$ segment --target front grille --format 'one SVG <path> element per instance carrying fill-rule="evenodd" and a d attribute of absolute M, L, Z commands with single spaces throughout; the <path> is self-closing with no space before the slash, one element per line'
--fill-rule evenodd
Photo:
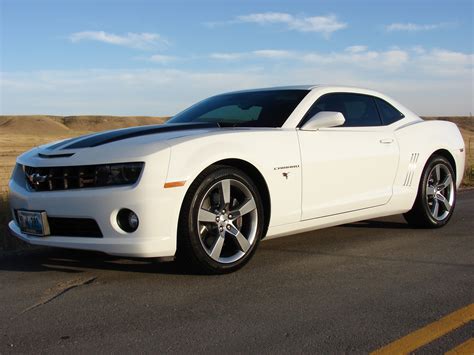
<path fill-rule="evenodd" d="M 23 166 L 26 181 L 30 188 L 35 191 L 50 191 L 109 186 L 126 185 L 134 184 L 138 179 L 143 167 L 143 163 L 126 163 L 122 164 L 93 165 L 81 166 L 45 167 L 37 167 Z"/>
<path fill-rule="evenodd" d="M 58 236 L 84 237 L 93 238 L 102 238 L 103 236 L 101 231 L 97 223 L 94 219 L 80 218 L 70 218 L 48 217 L 48 221 L 51 235 Z"/>
<path fill-rule="evenodd" d="M 40 168 L 25 166 L 24 168 L 26 181 L 33 190 L 38 191 L 46 191 L 71 189 L 85 187 L 94 187 L 97 181 L 97 170 L 93 167 L 88 166 L 66 167 L 52 167 Z"/>

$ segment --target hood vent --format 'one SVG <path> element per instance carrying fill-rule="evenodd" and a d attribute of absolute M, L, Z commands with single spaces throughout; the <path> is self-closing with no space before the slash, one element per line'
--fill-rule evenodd
<path fill-rule="evenodd" d="M 76 153 L 66 153 L 60 154 L 62 153 L 56 154 L 49 154 L 39 153 L 38 156 L 42 158 L 48 158 L 46 159 L 53 158 L 67 158 L 72 156 Z"/>

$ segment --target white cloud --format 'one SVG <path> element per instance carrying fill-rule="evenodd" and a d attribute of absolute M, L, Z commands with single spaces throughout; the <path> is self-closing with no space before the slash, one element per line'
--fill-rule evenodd
<path fill-rule="evenodd" d="M 255 56 L 263 58 L 279 59 L 284 58 L 289 58 L 293 57 L 294 53 L 290 51 L 284 50 L 267 49 L 263 49 L 261 50 L 257 50 L 252 52 Z"/>
<path fill-rule="evenodd" d="M 315 65 L 333 70 L 339 70 L 339 68 L 349 68 L 353 70 L 361 69 L 382 74 L 403 73 L 413 71 L 413 75 L 418 76 L 420 71 L 431 77 L 447 76 L 465 76 L 471 80 L 474 80 L 472 76 L 474 58 L 473 54 L 451 51 L 444 49 L 434 49 L 428 50 L 420 46 L 405 49 L 394 47 L 387 50 L 372 50 L 362 45 L 355 45 L 346 48 L 342 51 L 336 52 L 310 52 L 276 49 L 264 49 L 245 52 L 223 52 L 210 54 L 208 58 L 221 61 L 238 61 L 247 64 L 264 61 L 274 62 L 283 65 Z"/>
<path fill-rule="evenodd" d="M 160 54 L 156 54 L 151 56 L 148 58 L 148 61 L 159 64 L 168 64 L 177 60 L 178 58 L 174 56 L 164 55 Z"/>
<path fill-rule="evenodd" d="M 129 32 L 124 35 L 119 35 L 102 31 L 83 31 L 74 33 L 69 36 L 69 40 L 74 43 L 82 41 L 96 41 L 121 46 L 139 49 L 152 49 L 169 44 L 161 35 L 154 33 L 133 33 Z"/>
<path fill-rule="evenodd" d="M 460 52 L 451 51 L 442 49 L 435 49 L 431 51 L 430 56 L 434 59 L 440 62 L 448 63 L 461 66 L 466 66 L 470 65 L 472 67 L 474 64 L 474 56 Z"/>
<path fill-rule="evenodd" d="M 363 68 L 373 71 L 392 72 L 401 70 L 408 61 L 409 55 L 406 51 L 400 50 L 377 51 L 363 50 L 360 48 L 355 51 L 351 51 L 327 53 L 307 53 L 302 55 L 301 58 L 306 62 L 320 65 L 341 66 L 349 66 L 353 68 Z"/>
<path fill-rule="evenodd" d="M 94 114 L 132 115 L 140 112 L 145 115 L 172 115 L 196 101 L 223 91 L 259 86 L 265 81 L 263 74 L 252 69 L 241 69 L 237 71 L 222 72 L 216 71 L 190 71 L 171 69 L 124 69 L 118 70 L 92 69 L 90 70 L 71 70 L 63 71 L 53 70 L 24 72 L 0 73 L 0 114 L 12 113 L 10 114 L 54 113 L 59 115 Z"/>
<path fill-rule="evenodd" d="M 369 87 L 383 92 L 395 98 L 417 113 L 425 115 L 464 115 L 474 112 L 473 79 L 473 68 L 474 54 L 451 51 L 444 49 L 426 49 L 420 46 L 416 51 L 412 49 L 395 48 L 384 51 L 375 51 L 368 49 L 352 51 L 348 50 L 327 53 L 319 52 L 302 52 L 273 49 L 266 49 L 237 53 L 220 53 L 221 57 L 239 57 L 243 62 L 225 68 L 201 70 L 149 69 L 42 71 L 0 73 L 1 114 L 59 114 L 169 115 L 174 113 L 203 98 L 217 93 L 239 89 L 305 83 L 333 83 Z M 256 63 L 248 60 L 256 58 L 265 62 L 259 67 L 255 67 Z M 201 56 L 195 60 L 203 60 L 203 67 L 210 64 Z"/>
<path fill-rule="evenodd" d="M 356 45 L 348 47 L 342 52 L 332 52 L 328 53 L 316 52 L 303 52 L 284 50 L 268 49 L 258 50 L 247 52 L 219 53 L 214 53 L 210 55 L 211 59 L 230 61 L 262 59 L 275 60 L 286 60 L 291 59 L 293 63 L 296 61 L 321 65 L 348 65 L 376 69 L 378 68 L 392 71 L 397 70 L 405 65 L 409 58 L 408 52 L 400 49 L 393 49 L 385 51 L 370 51 L 367 46 Z"/>
<path fill-rule="evenodd" d="M 324 16 L 308 17 L 299 19 L 297 18 L 289 24 L 290 28 L 300 31 L 305 32 L 318 32 L 323 34 L 328 35 L 336 31 L 346 28 L 347 24 L 337 20 L 336 16 L 331 15 L 329 16 Z"/>
<path fill-rule="evenodd" d="M 346 48 L 345 51 L 351 53 L 357 53 L 366 51 L 368 48 L 367 46 L 363 45 L 354 45 Z"/>
<path fill-rule="evenodd" d="M 297 53 L 290 51 L 285 50 L 269 49 L 263 49 L 247 52 L 224 52 L 210 53 L 209 58 L 216 60 L 229 61 L 246 60 L 258 58 L 275 59 L 284 59 L 293 57 Z"/>
<path fill-rule="evenodd" d="M 255 13 L 247 15 L 242 15 L 237 17 L 238 20 L 242 22 L 251 22 L 260 24 L 275 23 L 290 23 L 295 20 L 292 15 L 285 13 L 269 12 L 264 13 Z"/>
<path fill-rule="evenodd" d="M 231 61 L 241 59 L 247 55 L 244 53 L 240 53 L 236 52 L 234 53 L 212 53 L 208 56 L 212 59 L 222 60 Z"/>
<path fill-rule="evenodd" d="M 425 73 L 431 75 L 450 77 L 464 77 L 470 79 L 471 83 L 474 82 L 474 54 L 470 54 L 442 49 L 433 49 L 422 53 L 413 60 L 419 68 Z M 471 101 L 474 101 L 474 97 L 472 97 Z"/>
<path fill-rule="evenodd" d="M 414 53 L 421 55 L 419 54 L 423 54 L 427 52 L 426 51 L 422 46 L 416 45 L 418 46 L 414 46 L 411 48 L 413 52 L 416 52 Z"/>
<path fill-rule="evenodd" d="M 285 50 L 269 49 L 263 49 L 247 52 L 224 52 L 210 53 L 209 58 L 216 60 L 228 61 L 249 60 L 257 58 L 274 59 L 284 59 L 293 57 L 297 53 L 290 51 Z"/>
<path fill-rule="evenodd" d="M 239 16 L 230 23 L 253 23 L 261 25 L 274 24 L 280 24 L 285 25 L 287 29 L 302 32 L 313 32 L 320 33 L 327 37 L 334 32 L 346 28 L 347 24 L 338 20 L 335 15 L 306 17 L 300 16 L 295 16 L 288 13 L 270 12 L 266 12 L 262 13 L 256 13 Z"/>
<path fill-rule="evenodd" d="M 387 26 L 386 25 L 386 30 L 391 32 L 394 31 L 407 31 L 411 32 L 422 31 L 426 31 L 433 30 L 446 27 L 449 23 L 427 24 L 426 24 L 404 23 L 393 23 Z"/>

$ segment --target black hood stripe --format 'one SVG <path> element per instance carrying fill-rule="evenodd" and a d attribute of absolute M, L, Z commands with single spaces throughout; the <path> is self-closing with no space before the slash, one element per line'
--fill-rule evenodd
<path fill-rule="evenodd" d="M 216 123 L 186 123 L 182 124 L 168 124 L 156 125 L 142 126 L 123 129 L 108 131 L 102 133 L 89 135 L 73 139 L 53 145 L 48 149 L 59 149 L 64 150 L 85 148 L 94 147 L 126 139 L 153 134 L 177 131 L 208 128 L 217 128 L 220 126 Z"/>
<path fill-rule="evenodd" d="M 45 149 L 50 150 L 55 150 L 61 148 L 62 146 L 67 145 L 72 143 L 83 139 L 87 137 L 89 137 L 93 134 L 86 134 L 88 135 L 84 135 L 77 137 L 73 138 L 64 140 L 49 146 Z"/>

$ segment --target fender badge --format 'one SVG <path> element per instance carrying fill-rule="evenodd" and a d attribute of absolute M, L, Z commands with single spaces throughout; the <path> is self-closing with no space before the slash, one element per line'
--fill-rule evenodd
<path fill-rule="evenodd" d="M 278 170 L 289 169 L 299 168 L 301 166 L 297 165 L 289 165 L 291 166 L 287 166 L 275 167 L 274 170 Z"/>

